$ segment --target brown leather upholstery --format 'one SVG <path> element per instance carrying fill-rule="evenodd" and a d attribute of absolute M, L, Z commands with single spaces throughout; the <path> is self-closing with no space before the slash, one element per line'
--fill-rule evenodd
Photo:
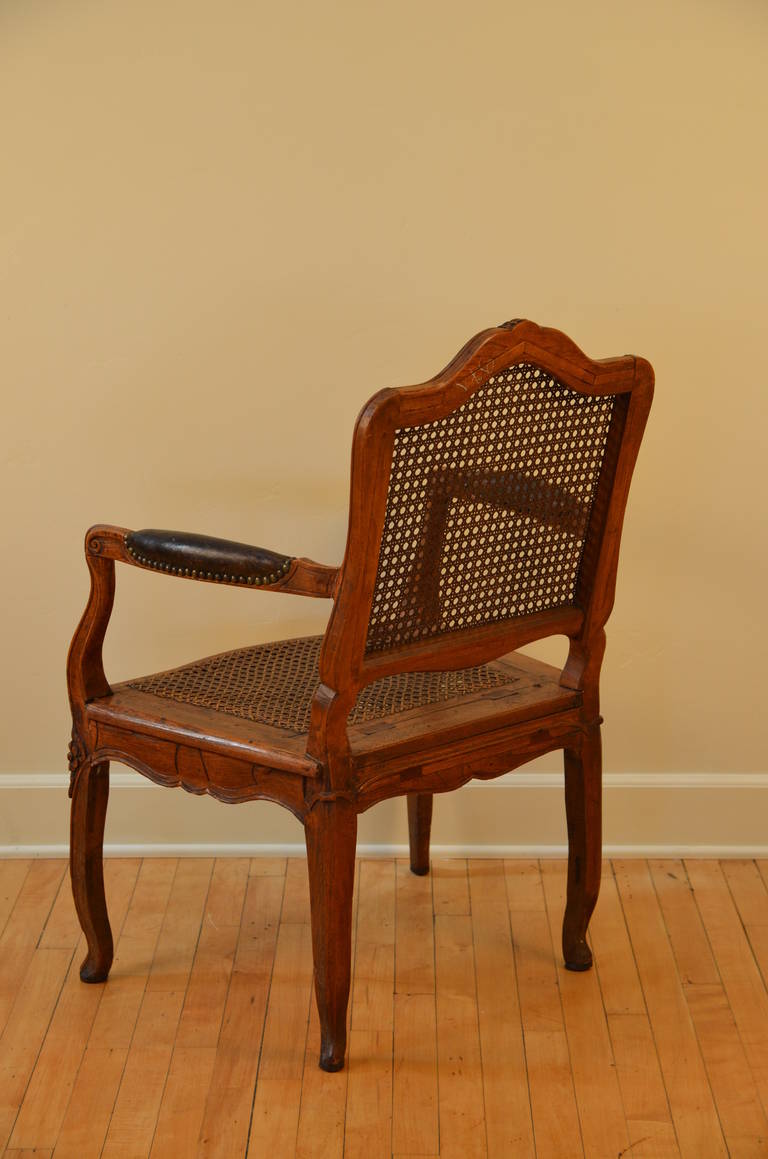
<path fill-rule="evenodd" d="M 152 529 L 129 532 L 125 540 L 127 550 L 138 563 L 173 574 L 217 582 L 256 585 L 270 585 L 281 579 L 289 569 L 292 559 L 259 547 L 193 533 Z"/>

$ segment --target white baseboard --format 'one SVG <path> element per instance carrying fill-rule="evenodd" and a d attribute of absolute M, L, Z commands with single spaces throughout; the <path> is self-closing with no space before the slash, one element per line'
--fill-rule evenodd
<path fill-rule="evenodd" d="M 604 847 L 607 857 L 768 857 L 768 773 L 669 773 L 607 773 L 604 778 Z M 233 809 L 214 800 L 164 791 L 136 773 L 115 768 L 112 774 L 105 851 L 108 856 L 304 856 L 302 829 L 290 813 L 264 801 Z M 436 796 L 432 848 L 434 856 L 511 857 L 563 857 L 567 852 L 562 773 L 518 771 L 490 781 L 474 781 L 457 792 Z M 68 775 L 60 773 L 0 774 L 0 857 L 61 857 L 67 855 Z M 407 830 L 404 802 L 396 800 L 384 802 L 360 817 L 359 854 L 366 857 L 407 855 Z"/>

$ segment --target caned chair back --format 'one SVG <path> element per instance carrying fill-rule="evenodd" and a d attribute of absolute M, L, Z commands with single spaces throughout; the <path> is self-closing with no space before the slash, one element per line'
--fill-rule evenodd
<path fill-rule="evenodd" d="M 653 376 L 648 362 L 630 356 L 593 362 L 564 335 L 523 320 L 488 330 L 472 339 L 441 374 L 421 386 L 380 391 L 360 414 L 353 442 L 350 526 L 338 597 L 321 656 L 321 681 L 337 691 L 350 690 L 388 673 L 409 669 L 456 668 L 487 661 L 530 640 L 561 632 L 574 638 L 603 625 L 612 605 L 620 530 L 630 477 L 651 400 Z"/>

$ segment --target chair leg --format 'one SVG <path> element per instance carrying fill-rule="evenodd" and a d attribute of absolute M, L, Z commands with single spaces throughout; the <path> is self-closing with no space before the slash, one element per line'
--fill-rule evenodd
<path fill-rule="evenodd" d="M 346 1046 L 346 1017 L 350 986 L 351 964 L 352 907 L 357 829 L 357 813 L 347 801 L 337 800 L 316 803 L 305 819 L 305 834 L 307 847 L 316 997 L 321 1029 L 320 1067 L 327 1071 L 337 1071 L 343 1068 Z"/>
<path fill-rule="evenodd" d="M 429 871 L 429 854 L 430 836 L 433 806 L 433 794 L 427 793 L 415 793 L 407 795 L 410 855 L 410 871 L 417 875 L 426 875 Z"/>
<path fill-rule="evenodd" d="M 566 909 L 563 923 L 562 946 L 566 969 L 577 971 L 587 970 L 592 964 L 592 955 L 586 940 L 587 928 L 598 897 L 600 885 L 602 852 L 601 811 L 602 770 L 600 728 L 598 724 L 587 732 L 579 749 L 566 749 L 564 754 L 566 807 L 569 850 Z"/>
<path fill-rule="evenodd" d="M 102 762 L 91 766 L 84 766 L 75 777 L 72 795 L 70 837 L 70 874 L 75 905 L 81 927 L 87 939 L 88 951 L 80 969 L 80 976 L 83 982 L 103 982 L 107 977 L 113 960 L 113 941 L 108 916 L 104 889 L 103 868 L 103 837 L 109 789 L 109 762 Z"/>

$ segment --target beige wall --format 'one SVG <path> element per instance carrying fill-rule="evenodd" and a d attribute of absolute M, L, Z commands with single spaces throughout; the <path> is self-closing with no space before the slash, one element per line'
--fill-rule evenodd
<path fill-rule="evenodd" d="M 63 669 L 66 646 L 87 594 L 80 537 L 91 521 L 197 529 L 337 562 L 344 544 L 350 433 L 358 407 L 377 387 L 429 377 L 477 329 L 519 314 L 566 330 L 593 356 L 641 352 L 657 367 L 657 399 L 632 492 L 605 672 L 606 764 L 611 771 L 763 771 L 766 561 L 766 392 L 763 350 L 766 310 L 766 7 L 762 0 L 656 0 L 644 5 L 611 2 L 314 4 L 4 0 L 0 8 L 0 303 L 3 398 L 3 733 L 0 756 L 5 772 L 62 770 L 68 731 Z M 243 643 L 316 628 L 325 605 L 183 583 L 121 569 L 115 625 L 107 641 L 108 672 L 118 679 Z"/>

